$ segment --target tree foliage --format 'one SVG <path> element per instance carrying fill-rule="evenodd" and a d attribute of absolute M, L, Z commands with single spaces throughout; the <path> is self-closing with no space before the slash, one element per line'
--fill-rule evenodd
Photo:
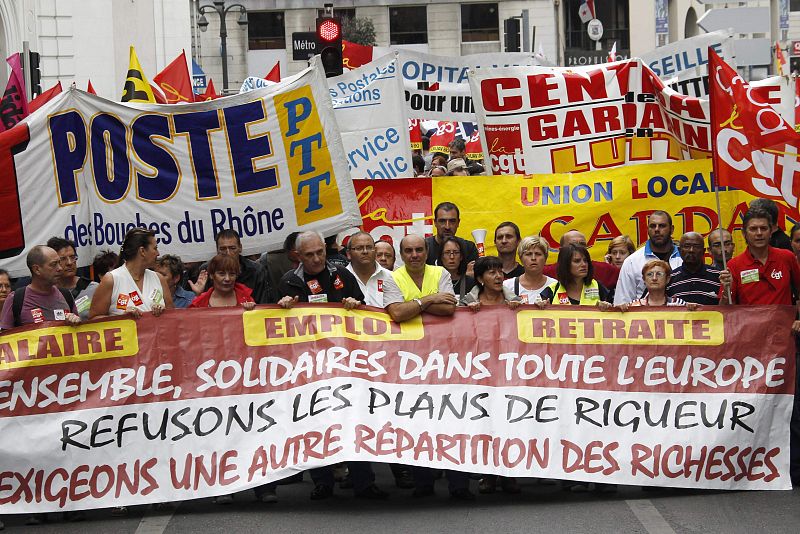
<path fill-rule="evenodd" d="M 368 18 L 362 18 L 354 17 L 343 20 L 342 31 L 343 39 L 358 44 L 368 46 L 376 46 L 376 35 L 374 25 L 372 20 Z"/>

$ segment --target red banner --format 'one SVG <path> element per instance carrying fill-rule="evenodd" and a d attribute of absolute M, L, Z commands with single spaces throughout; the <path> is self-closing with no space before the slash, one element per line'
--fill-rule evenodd
<path fill-rule="evenodd" d="M 301 305 L 289 311 L 266 305 L 246 313 L 240 308 L 171 310 L 160 317 L 114 318 L 72 327 L 48 323 L 42 328 L 17 329 L 0 338 L 0 513 L 25 513 L 161 502 L 232 493 L 306 469 L 344 461 L 382 461 L 509 476 L 531 476 L 626 484 L 728 489 L 789 489 L 788 424 L 793 402 L 794 344 L 790 331 L 793 307 L 708 307 L 692 313 L 676 308 L 615 313 L 584 307 L 564 309 L 486 307 L 477 313 L 462 309 L 452 317 L 423 316 L 398 325 L 382 310 L 367 308 L 347 312 L 337 305 Z"/>

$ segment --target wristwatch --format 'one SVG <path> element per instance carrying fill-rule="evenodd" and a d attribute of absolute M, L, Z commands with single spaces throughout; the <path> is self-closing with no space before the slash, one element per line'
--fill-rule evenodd
<path fill-rule="evenodd" d="M 421 311 L 422 309 L 423 311 L 424 307 L 422 300 L 418 298 L 414 298 L 413 300 L 419 305 Z"/>

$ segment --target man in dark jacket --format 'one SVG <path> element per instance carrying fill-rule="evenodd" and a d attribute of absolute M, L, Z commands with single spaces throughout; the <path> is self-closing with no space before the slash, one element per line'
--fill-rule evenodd
<path fill-rule="evenodd" d="M 346 310 L 352 309 L 364 302 L 364 296 L 354 275 L 346 269 L 327 262 L 325 242 L 323 236 L 316 232 L 310 231 L 298 234 L 295 245 L 299 256 L 300 265 L 293 271 L 288 272 L 281 278 L 278 289 L 281 296 L 278 304 L 284 308 L 291 308 L 296 302 L 325 303 L 342 303 Z M 384 499 L 389 495 L 374 484 L 374 474 L 368 462 L 347 462 L 356 497 L 370 499 Z M 324 499 L 333 496 L 334 477 L 331 465 L 311 470 L 311 476 L 316 488 L 311 493 L 311 500 Z M 268 489 L 274 492 L 274 485 Z"/>

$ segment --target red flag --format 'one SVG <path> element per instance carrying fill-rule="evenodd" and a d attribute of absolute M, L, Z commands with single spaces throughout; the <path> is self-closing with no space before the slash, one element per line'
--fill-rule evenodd
<path fill-rule="evenodd" d="M 97 94 L 91 82 L 91 80 L 88 80 L 87 91 L 89 93 L 95 95 Z"/>
<path fill-rule="evenodd" d="M 455 138 L 456 123 L 445 121 L 439 121 L 436 132 L 430 137 L 430 152 L 441 152 L 449 155 L 449 145 Z"/>
<path fill-rule="evenodd" d="M 412 150 L 422 150 L 422 137 L 420 127 L 421 119 L 408 119 L 410 142 Z"/>
<path fill-rule="evenodd" d="M 29 114 L 27 95 L 25 87 L 22 69 L 22 61 L 19 53 L 15 53 L 8 57 L 7 62 L 12 67 L 5 91 L 0 102 L 0 132 L 4 131 L 11 128 Z"/>
<path fill-rule="evenodd" d="M 342 43 L 342 62 L 345 69 L 351 70 L 371 62 L 373 58 L 373 47 L 358 44 L 343 40 Z"/>
<path fill-rule="evenodd" d="M 216 93 L 212 78 L 210 79 L 205 92 L 203 95 L 196 95 L 195 101 L 200 102 L 212 100 L 221 97 Z"/>
<path fill-rule="evenodd" d="M 465 149 L 466 155 L 469 160 L 483 160 L 483 151 L 480 140 L 480 136 L 479 129 L 476 127 L 473 132 L 469 139 L 466 141 L 466 145 Z"/>
<path fill-rule="evenodd" d="M 266 76 L 265 79 L 276 83 L 280 82 L 281 78 L 280 67 L 280 63 L 279 60 Z"/>
<path fill-rule="evenodd" d="M 800 162 L 798 158 L 800 135 L 767 103 L 769 93 L 750 86 L 738 75 L 737 71 L 725 63 L 713 50 L 709 48 L 709 89 L 714 173 L 718 185 L 729 186 L 744 190 L 755 196 L 785 201 L 796 214 L 800 189 L 800 180 L 794 179 L 796 173 L 800 172 Z"/>
<path fill-rule="evenodd" d="M 194 96 L 192 84 L 186 60 L 185 50 L 152 79 L 159 88 L 160 88 L 164 95 L 166 103 L 173 104 L 180 102 L 185 102 L 189 103 L 194 101 Z"/>
<path fill-rule="evenodd" d="M 43 105 L 62 92 L 62 88 L 60 80 L 56 85 L 41 94 L 32 100 L 29 105 L 29 109 L 30 113 L 34 113 L 37 110 Z"/>

